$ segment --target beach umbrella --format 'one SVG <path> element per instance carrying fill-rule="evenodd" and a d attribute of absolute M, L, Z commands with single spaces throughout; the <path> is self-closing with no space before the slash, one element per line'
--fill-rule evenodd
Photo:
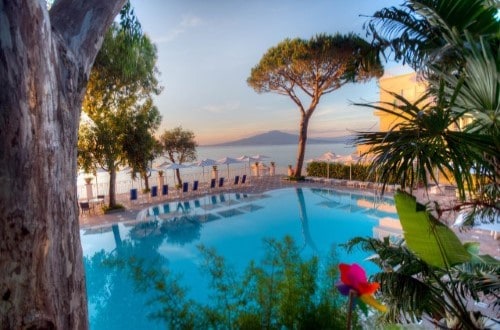
<path fill-rule="evenodd" d="M 250 171 L 250 163 L 252 159 L 251 156 L 246 155 L 242 155 L 242 156 L 235 158 L 238 160 L 245 163 L 245 173 L 246 171 L 246 163 L 248 163 L 248 167 Z"/>
<path fill-rule="evenodd" d="M 269 159 L 270 157 L 265 155 L 257 154 L 258 155 L 250 156 L 251 160 L 257 161 L 261 161 L 265 159 Z"/>
<path fill-rule="evenodd" d="M 161 166 L 159 167 L 168 170 L 173 170 L 173 181 L 175 184 L 175 170 L 186 168 L 192 167 L 190 166 L 192 165 L 187 165 L 176 163 L 169 163 L 163 166 Z"/>
<path fill-rule="evenodd" d="M 252 157 L 251 155 L 250 160 L 256 161 L 258 163 L 263 160 L 265 159 L 269 159 L 271 157 L 264 155 L 258 154 L 253 156 Z M 257 176 L 259 175 L 259 171 L 258 166 L 257 164 Z"/>
<path fill-rule="evenodd" d="M 228 175 L 228 179 L 229 177 L 229 165 L 232 164 L 238 163 L 242 163 L 243 162 L 235 158 L 228 157 L 224 157 L 224 158 L 217 160 L 217 163 L 221 165 L 227 165 Z"/>
<path fill-rule="evenodd" d="M 327 163 L 327 178 L 329 178 L 329 165 L 331 162 L 335 162 L 339 160 L 340 157 L 334 153 L 330 151 L 328 151 L 323 154 L 315 159 L 316 161 L 325 162 Z"/>
<path fill-rule="evenodd" d="M 213 166 L 218 164 L 216 160 L 211 159 L 207 158 L 205 158 L 205 159 L 198 161 L 192 165 L 200 167 L 202 167 L 203 175 L 204 180 L 205 178 L 204 171 L 204 167 L 209 166 Z"/>
<path fill-rule="evenodd" d="M 242 156 L 235 158 L 238 160 L 242 162 L 248 162 L 246 161 L 250 162 L 251 158 L 251 156 L 246 155 L 242 155 Z"/>
<path fill-rule="evenodd" d="M 352 179 L 352 163 L 355 162 L 359 161 L 360 158 L 357 156 L 350 154 L 351 155 L 340 156 L 340 161 L 345 164 L 349 164 L 350 168 L 350 182 Z"/>
<path fill-rule="evenodd" d="M 161 168 L 160 169 L 165 167 L 166 166 L 167 166 L 172 163 L 168 161 L 165 161 L 159 165 L 158 166 L 157 168 Z"/>

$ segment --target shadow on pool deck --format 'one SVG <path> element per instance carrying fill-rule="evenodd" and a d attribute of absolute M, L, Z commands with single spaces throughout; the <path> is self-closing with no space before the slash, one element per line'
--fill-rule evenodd
<path fill-rule="evenodd" d="M 121 204 L 125 206 L 125 210 L 111 213 L 105 214 L 97 207 L 89 214 L 82 214 L 79 218 L 81 229 L 108 226 L 111 224 L 119 222 L 135 222 L 140 211 L 150 206 L 167 202 L 188 200 L 194 197 L 204 196 L 208 194 L 226 192 L 236 192 L 254 194 L 276 189 L 292 187 L 333 188 L 337 189 L 354 190 L 361 190 L 355 188 L 328 184 L 317 182 L 296 182 L 287 180 L 284 176 L 270 176 L 257 178 L 253 177 L 244 185 L 235 186 L 230 184 L 221 188 L 209 190 L 206 185 L 200 185 L 196 194 L 183 194 L 179 192 L 173 192 L 166 196 L 160 196 L 152 198 L 147 194 L 140 195 L 136 201 L 132 202 L 129 199 L 129 194 L 121 194 L 117 196 L 117 203 Z M 481 253 L 486 253 L 500 260 L 500 241 L 495 239 L 489 231 L 475 229 L 471 230 L 463 231 L 453 228 L 457 235 L 463 242 L 468 241 L 475 241 L 480 242 L 480 249 Z M 448 205 L 455 200 L 454 196 L 430 195 L 426 194 L 424 190 L 419 190 L 413 193 L 421 203 L 426 203 L 429 201 L 437 201 L 443 205 Z M 375 193 L 374 189 L 363 188 L 362 191 L 366 192 Z M 448 224 L 452 223 L 453 214 L 449 214 Z M 392 196 L 392 193 L 386 193 L 387 196 Z"/>

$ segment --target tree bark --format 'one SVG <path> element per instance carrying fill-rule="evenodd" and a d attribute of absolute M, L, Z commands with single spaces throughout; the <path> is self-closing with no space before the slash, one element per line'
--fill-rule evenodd
<path fill-rule="evenodd" d="M 175 169 L 175 172 L 178 186 L 182 186 L 183 183 L 180 175 L 180 171 L 179 169 Z"/>
<path fill-rule="evenodd" d="M 302 115 L 299 127 L 299 136 L 297 156 L 296 165 L 294 173 L 294 178 L 300 178 L 303 164 L 307 139 L 307 135 L 308 123 L 311 115 L 306 114 Z"/>
<path fill-rule="evenodd" d="M 109 171 L 109 207 L 112 208 L 116 206 L 116 182 L 117 170 L 115 166 L 112 166 Z"/>
<path fill-rule="evenodd" d="M 0 237 L 0 329 L 87 329 L 88 323 L 85 282 L 79 231 L 76 180 L 77 171 L 76 158 L 77 136 L 82 100 L 91 67 L 103 39 L 104 34 L 123 4 L 124 0 L 105 1 L 97 0 L 58 0 L 48 14 L 45 1 L 0 0 Z"/>

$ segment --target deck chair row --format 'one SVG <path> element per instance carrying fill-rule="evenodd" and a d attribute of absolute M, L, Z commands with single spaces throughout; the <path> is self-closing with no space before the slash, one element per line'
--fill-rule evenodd
<path fill-rule="evenodd" d="M 189 186 L 189 182 L 184 182 L 182 185 L 182 195 L 191 192 L 197 192 L 199 187 L 199 180 L 194 180 L 190 191 Z M 225 177 L 221 177 L 217 180 L 215 179 L 211 179 L 209 189 L 221 188 L 224 187 L 225 181 Z M 233 185 L 241 185 L 245 184 L 247 179 L 247 175 L 242 175 L 241 180 L 239 175 L 234 177 Z M 151 186 L 150 197 L 153 198 L 159 196 L 158 186 Z M 138 199 L 137 189 L 130 189 L 130 200 L 133 201 Z M 166 184 L 161 187 L 161 195 L 165 196 L 169 194 L 169 186 Z"/>

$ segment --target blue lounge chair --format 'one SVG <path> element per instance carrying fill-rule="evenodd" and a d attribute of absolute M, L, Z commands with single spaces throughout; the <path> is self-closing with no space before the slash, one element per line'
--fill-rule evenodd
<path fill-rule="evenodd" d="M 247 175 L 245 173 L 242 177 L 241 184 L 245 184 L 246 182 Z"/>
<path fill-rule="evenodd" d="M 239 177 L 240 178 L 237 174 L 234 179 L 234 185 L 238 185 L 239 181 Z"/>
<path fill-rule="evenodd" d="M 212 189 L 216 187 L 216 179 L 212 178 L 214 179 L 211 179 L 210 185 L 210 189 Z"/>
<path fill-rule="evenodd" d="M 219 196 L 219 200 L 220 198 L 221 203 L 225 203 L 226 202 L 225 195 L 221 193 Z"/>
<path fill-rule="evenodd" d="M 158 187 L 156 186 L 152 186 L 151 189 L 151 197 L 157 197 L 158 195 Z"/>
<path fill-rule="evenodd" d="M 130 190 L 130 200 L 132 201 L 137 200 L 137 189 L 134 188 Z"/>
<path fill-rule="evenodd" d="M 188 182 L 184 182 L 182 188 L 183 186 L 182 191 L 182 193 L 187 193 L 188 191 L 189 186 Z"/>
<path fill-rule="evenodd" d="M 221 188 L 224 186 L 224 177 L 223 177 L 219 178 L 219 180 L 218 187 Z"/>
<path fill-rule="evenodd" d="M 166 184 L 162 186 L 162 194 L 163 196 L 168 195 L 168 184 L 167 186 Z"/>
<path fill-rule="evenodd" d="M 193 190 L 193 192 L 198 190 L 198 187 L 199 183 L 196 179 L 193 183 L 192 192 Z"/>
<path fill-rule="evenodd" d="M 160 215 L 160 210 L 158 206 L 156 206 L 152 208 L 152 215 L 156 216 Z"/>

